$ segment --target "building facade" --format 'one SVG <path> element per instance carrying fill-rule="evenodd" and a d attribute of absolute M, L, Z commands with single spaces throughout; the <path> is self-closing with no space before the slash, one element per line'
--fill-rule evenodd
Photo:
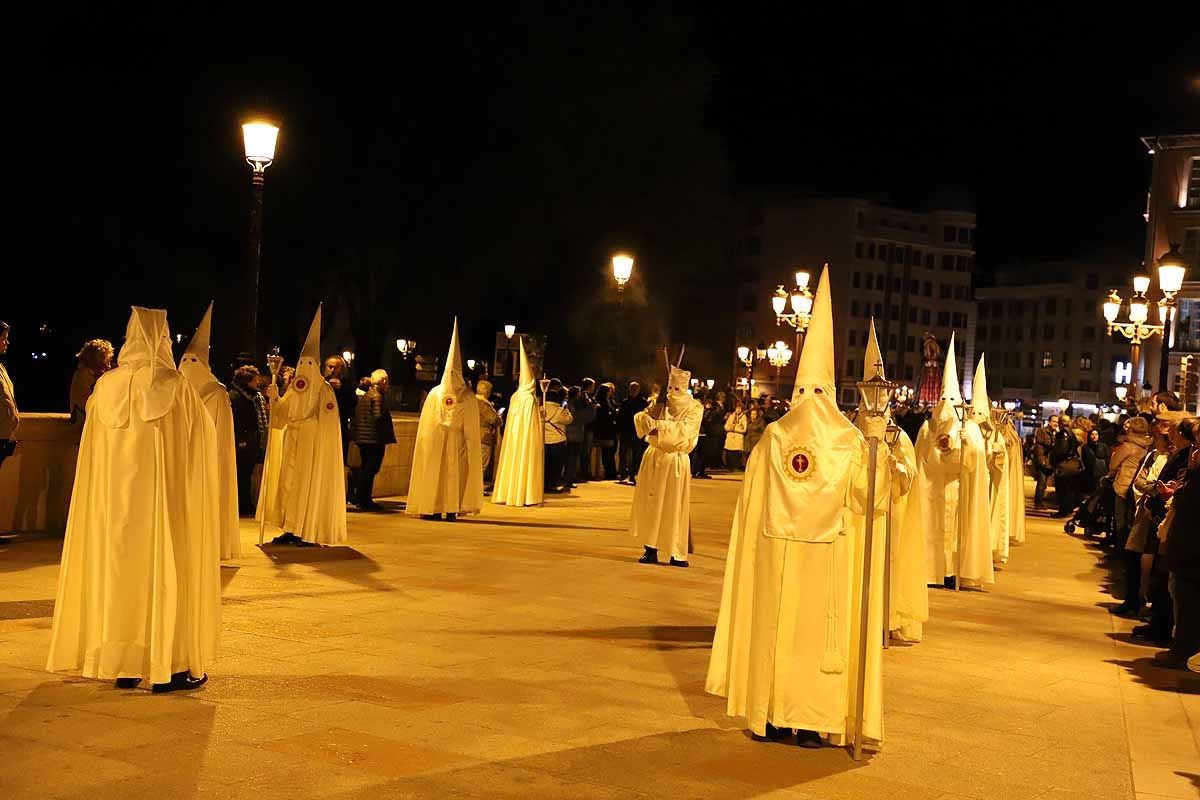
<path fill-rule="evenodd" d="M 1189 280 L 1178 295 L 1173 338 L 1168 331 L 1168 357 L 1164 370 L 1162 337 L 1154 337 L 1145 350 L 1144 380 L 1159 388 L 1175 388 L 1179 381 L 1180 365 L 1188 354 L 1200 358 L 1200 133 L 1148 136 L 1142 139 L 1153 161 L 1145 215 L 1147 223 L 1144 262 L 1147 273 L 1152 276 L 1151 299 L 1157 296 L 1157 277 L 1153 269 L 1159 258 L 1174 244 L 1179 245 L 1187 263 Z"/>
<path fill-rule="evenodd" d="M 789 196 L 764 199 L 752 209 L 746 245 L 746 268 L 739 287 L 737 327 L 730 351 L 736 375 L 743 379 L 751 372 L 754 394 L 790 395 L 799 354 L 791 327 L 777 325 L 770 299 L 779 285 L 790 290 L 797 270 L 809 271 L 814 292 L 822 264 L 829 263 L 834 308 L 835 346 L 839 377 L 838 400 L 844 407 L 857 404 L 856 382 L 862 378 L 869 323 L 874 317 L 888 376 L 912 387 L 920 374 L 923 332 L 931 331 L 944 349 L 955 332 L 959 363 L 969 387 L 974 361 L 975 304 L 973 298 L 976 216 L 973 212 L 952 210 L 912 211 L 856 198 Z M 754 346 L 783 339 L 794 351 L 790 364 L 778 371 L 766 361 L 757 361 L 749 371 L 735 356 L 737 345 Z"/>
<path fill-rule="evenodd" d="M 989 389 L 992 400 L 1017 400 L 1027 407 L 1057 406 L 1060 399 L 1070 400 L 1080 411 L 1089 413 L 1098 406 L 1118 403 L 1114 386 L 1131 381 L 1130 343 L 1108 334 L 1101 307 L 1111 287 L 1129 280 L 1129 267 L 1115 258 L 1086 261 L 1068 261 L 1032 264 L 998 270 L 995 286 L 977 289 L 978 325 L 975 336 L 977 349 L 984 353 Z"/>

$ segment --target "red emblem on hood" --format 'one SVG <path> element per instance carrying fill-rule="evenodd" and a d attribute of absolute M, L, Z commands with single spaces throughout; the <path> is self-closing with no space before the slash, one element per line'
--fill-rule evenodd
<path fill-rule="evenodd" d="M 807 480 L 812 474 L 814 466 L 813 454 L 804 447 L 795 447 L 788 455 L 786 464 L 789 476 L 794 480 L 800 481 Z"/>
<path fill-rule="evenodd" d="M 447 407 L 455 405 L 455 400 L 452 396 L 448 396 L 444 398 L 444 403 Z"/>
<path fill-rule="evenodd" d="M 327 410 L 333 410 L 335 406 L 333 402 L 327 402 L 326 407 Z"/>
<path fill-rule="evenodd" d="M 306 388 L 307 384 L 305 379 L 301 378 L 295 381 L 295 388 L 302 391 Z"/>

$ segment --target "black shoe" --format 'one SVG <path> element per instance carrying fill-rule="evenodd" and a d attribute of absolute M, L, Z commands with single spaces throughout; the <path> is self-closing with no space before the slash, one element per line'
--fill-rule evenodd
<path fill-rule="evenodd" d="M 434 514 L 423 514 L 419 516 L 423 520 L 428 520 L 433 521 L 440 520 L 440 515 Z"/>
<path fill-rule="evenodd" d="M 383 510 L 384 507 L 373 501 L 366 503 L 358 504 L 358 508 L 363 511 L 373 512 Z"/>
<path fill-rule="evenodd" d="M 313 547 L 319 547 L 320 545 L 315 542 L 311 542 L 299 540 L 295 543 L 299 547 L 306 547 L 304 548 Z"/>
<path fill-rule="evenodd" d="M 638 563 L 649 564 L 658 564 L 657 553 L 657 549 L 644 546 L 644 553 L 642 557 L 638 559 Z"/>
<path fill-rule="evenodd" d="M 286 532 L 276 537 L 272 540 L 272 544 L 276 544 L 280 545 L 298 543 L 302 540 L 293 533 L 291 532 Z"/>
<path fill-rule="evenodd" d="M 944 582 L 943 584 L 945 589 L 954 590 L 956 587 L 956 577 L 954 576 L 944 577 Z"/>
<path fill-rule="evenodd" d="M 1120 604 L 1109 609 L 1109 613 L 1113 615 L 1122 617 L 1135 616 L 1139 610 L 1139 605 L 1126 602 Z"/>
<path fill-rule="evenodd" d="M 761 736 L 752 732 L 752 737 L 757 741 L 777 741 L 788 737 L 792 735 L 792 730 L 789 728 L 777 728 L 768 722 L 765 727 L 765 734 Z"/>
<path fill-rule="evenodd" d="M 815 731 L 801 729 L 796 731 L 797 739 L 796 744 L 804 749 L 819 749 L 823 747 L 823 743 L 820 734 Z"/>
<path fill-rule="evenodd" d="M 1131 633 L 1131 638 L 1136 641 L 1160 644 L 1167 643 L 1170 639 L 1170 632 L 1165 633 L 1156 630 L 1150 625 L 1139 625 L 1134 628 Z"/>
<path fill-rule="evenodd" d="M 121 689 L 132 689 L 137 687 L 141 681 L 141 678 L 118 678 L 115 682 L 116 688 Z"/>
<path fill-rule="evenodd" d="M 170 683 L 160 684 L 154 684 L 152 687 L 152 693 L 164 693 L 176 691 L 190 691 L 201 687 L 207 682 L 208 678 L 207 673 L 200 678 L 194 678 L 187 672 L 173 674 Z"/>
<path fill-rule="evenodd" d="M 445 521 L 450 522 L 455 522 L 457 518 L 457 513 L 445 513 Z"/>
<path fill-rule="evenodd" d="M 669 566 L 687 568 L 689 565 L 687 560 L 680 561 L 678 560 L 673 557 L 672 556 L 669 562 Z"/>

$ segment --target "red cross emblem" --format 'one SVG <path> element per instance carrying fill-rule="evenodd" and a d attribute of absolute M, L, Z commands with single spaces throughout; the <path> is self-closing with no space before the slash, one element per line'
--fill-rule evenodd
<path fill-rule="evenodd" d="M 951 448 L 951 439 L 949 434 L 943 434 L 938 437 L 936 444 L 937 448 L 944 453 L 949 451 Z"/>
<path fill-rule="evenodd" d="M 812 453 L 805 448 L 799 447 L 793 449 L 788 456 L 787 464 L 789 476 L 795 480 L 806 480 L 811 476 L 814 466 L 814 459 Z"/>
<path fill-rule="evenodd" d="M 306 388 L 307 384 L 304 378 L 296 380 L 295 385 L 295 389 L 302 391 Z"/>

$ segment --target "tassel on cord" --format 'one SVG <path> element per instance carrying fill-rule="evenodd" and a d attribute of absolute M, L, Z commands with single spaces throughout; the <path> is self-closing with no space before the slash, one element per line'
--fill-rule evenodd
<path fill-rule="evenodd" d="M 846 670 L 846 659 L 839 646 L 839 616 L 837 612 L 836 569 L 836 559 L 831 551 L 827 576 L 829 587 L 829 594 L 827 598 L 827 622 L 825 647 L 820 665 L 821 672 L 828 674 L 843 674 Z"/>

